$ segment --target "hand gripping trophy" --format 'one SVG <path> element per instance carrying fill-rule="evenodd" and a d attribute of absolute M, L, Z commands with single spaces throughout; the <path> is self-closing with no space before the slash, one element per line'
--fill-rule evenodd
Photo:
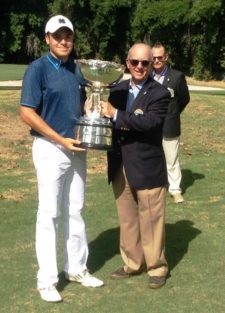
<path fill-rule="evenodd" d="M 112 124 L 109 118 L 102 117 L 101 110 L 101 106 L 100 102 L 104 92 L 111 85 L 117 83 L 123 75 L 125 67 L 123 65 L 112 62 L 97 60 L 91 60 L 80 59 L 75 61 L 80 67 L 82 73 L 84 77 L 87 82 L 86 88 L 90 90 L 90 112 L 87 116 L 82 116 L 78 122 L 75 129 L 75 138 L 81 141 L 81 147 L 102 150 L 110 150 L 112 143 Z"/>

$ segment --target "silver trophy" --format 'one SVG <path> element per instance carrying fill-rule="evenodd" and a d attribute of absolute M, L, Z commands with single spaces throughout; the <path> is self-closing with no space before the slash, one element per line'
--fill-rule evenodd
<path fill-rule="evenodd" d="M 91 102 L 90 109 L 91 113 L 87 115 L 81 117 L 76 125 L 75 130 L 75 139 L 80 140 L 81 142 L 80 146 L 85 148 L 89 148 L 101 150 L 109 150 L 112 145 L 112 128 L 113 126 L 109 118 L 102 117 L 101 110 L 101 106 L 100 102 L 107 93 L 107 88 L 112 85 L 119 81 L 123 75 L 125 67 L 123 65 L 112 62 L 90 59 L 91 60 L 79 59 L 75 61 L 80 67 L 82 73 L 86 81 L 86 88 L 89 98 Z"/>

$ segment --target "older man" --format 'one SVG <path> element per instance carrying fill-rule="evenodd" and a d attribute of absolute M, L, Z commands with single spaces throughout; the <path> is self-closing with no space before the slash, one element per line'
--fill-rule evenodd
<path fill-rule="evenodd" d="M 110 91 L 109 102 L 102 102 L 103 114 L 113 119 L 114 126 L 113 141 L 113 149 L 108 154 L 108 170 L 109 180 L 112 184 L 117 207 L 120 225 L 120 250 L 124 265 L 111 274 L 111 278 L 116 279 L 127 278 L 140 273 L 146 269 L 149 276 L 149 288 L 159 288 L 165 284 L 168 267 L 165 255 L 165 201 L 167 178 L 166 165 L 162 145 L 162 129 L 168 106 L 170 95 L 166 88 L 155 82 L 149 75 L 151 69 L 152 57 L 151 49 L 147 44 L 139 43 L 132 46 L 129 51 L 126 62 L 128 68 L 131 74 L 131 79 L 121 82 Z"/>

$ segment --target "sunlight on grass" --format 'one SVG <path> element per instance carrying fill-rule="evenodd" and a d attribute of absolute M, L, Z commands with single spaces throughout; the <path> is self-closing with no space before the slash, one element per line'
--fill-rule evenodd
<path fill-rule="evenodd" d="M 27 67 L 27 65 L 5 64 L 0 64 L 0 81 L 13 80 L 22 80 L 24 73 Z"/>
<path fill-rule="evenodd" d="M 32 139 L 29 134 L 29 128 L 22 124 L 18 116 L 19 91 L 0 91 L 0 220 L 0 231 L 1 235 L 0 248 L 1 261 L 0 266 L 0 291 L 1 313 L 54 313 L 118 313 L 147 313 L 151 312 L 164 313 L 201 313 L 206 312 L 223 313 L 225 307 L 223 274 L 225 265 L 224 250 L 224 222 L 225 218 L 224 191 L 224 178 L 225 174 L 224 161 L 225 149 L 224 140 L 225 136 L 224 115 L 225 100 L 222 96 L 192 95 L 190 104 L 182 114 L 181 161 L 183 179 L 182 184 L 185 200 L 181 205 L 174 204 L 171 197 L 167 194 L 166 237 L 166 252 L 170 270 L 166 286 L 156 292 L 147 288 L 148 278 L 146 274 L 122 281 L 111 281 L 109 274 L 122 264 L 119 252 L 119 232 L 117 215 L 111 187 L 107 184 L 106 165 L 106 152 L 90 150 L 88 154 L 88 174 L 86 200 L 84 215 L 89 243 L 90 255 L 88 262 L 89 270 L 105 281 L 105 287 L 98 289 L 89 289 L 74 283 L 68 283 L 64 278 L 62 271 L 62 223 L 59 229 L 59 289 L 64 299 L 63 303 L 55 305 L 47 304 L 41 301 L 36 290 L 36 278 L 37 264 L 35 254 L 35 225 L 37 205 L 37 192 L 36 179 L 31 158 L 31 147 Z"/>

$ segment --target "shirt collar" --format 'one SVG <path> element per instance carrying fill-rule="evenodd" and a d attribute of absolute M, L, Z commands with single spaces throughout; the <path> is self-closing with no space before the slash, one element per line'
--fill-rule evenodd
<path fill-rule="evenodd" d="M 159 74 L 156 73 L 154 69 L 152 72 L 152 77 L 156 76 L 154 75 L 159 75 L 161 77 L 166 75 L 168 68 L 167 64 L 163 69 L 161 73 Z"/>
<path fill-rule="evenodd" d="M 59 68 L 63 63 L 61 60 L 56 58 L 49 52 L 47 55 L 47 58 L 49 62 L 53 65 L 55 69 L 59 69 Z"/>
<path fill-rule="evenodd" d="M 129 87 L 132 88 L 136 88 L 140 90 L 141 90 L 141 89 L 145 83 L 146 83 L 147 79 L 142 82 L 143 83 L 138 84 L 134 84 L 132 80 L 132 78 L 131 78 L 129 83 Z"/>

